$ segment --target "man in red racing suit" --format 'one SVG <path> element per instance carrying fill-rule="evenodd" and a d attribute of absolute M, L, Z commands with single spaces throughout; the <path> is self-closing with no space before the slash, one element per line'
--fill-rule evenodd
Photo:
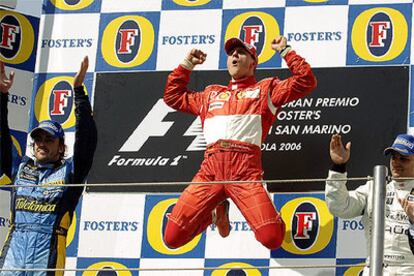
<path fill-rule="evenodd" d="M 227 64 L 228 71 L 232 79 L 228 86 L 210 85 L 202 92 L 194 92 L 187 88 L 191 72 L 195 65 L 204 63 L 207 55 L 200 50 L 192 49 L 182 63 L 169 75 L 164 94 L 165 103 L 176 110 L 200 116 L 207 145 L 203 161 L 200 169 L 193 179 L 193 182 L 226 181 L 262 181 L 261 151 L 260 147 L 276 117 L 278 111 L 282 105 L 308 95 L 316 86 L 316 80 L 308 63 L 291 49 L 285 37 L 280 36 L 272 40 L 271 48 L 279 53 L 285 60 L 293 76 L 283 80 L 273 77 L 257 82 L 254 75 L 258 60 L 256 49 L 251 45 L 237 38 L 226 40 L 225 49 L 228 55 Z M 263 184 L 259 182 L 246 183 L 200 184 L 189 185 L 182 194 L 171 212 L 164 235 L 164 240 L 169 247 L 176 248 L 187 243 L 213 223 L 217 225 L 220 235 L 226 237 L 230 231 L 227 198 L 231 198 L 243 215 L 254 232 L 256 239 L 269 249 L 279 248 L 284 238 L 285 226 Z"/>

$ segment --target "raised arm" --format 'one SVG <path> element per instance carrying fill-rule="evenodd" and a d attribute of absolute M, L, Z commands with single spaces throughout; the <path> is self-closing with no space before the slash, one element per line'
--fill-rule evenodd
<path fill-rule="evenodd" d="M 346 168 L 346 164 L 350 158 L 351 141 L 344 146 L 340 134 L 334 134 L 331 139 L 330 144 L 330 156 L 333 164 L 332 168 L 329 172 L 328 179 L 326 180 L 325 193 L 325 200 L 331 213 L 336 216 L 343 218 L 351 218 L 362 215 L 367 205 L 367 199 L 369 191 L 369 183 L 359 187 L 354 191 L 349 192 L 346 186 L 346 180 L 342 180 L 347 177 Z"/>
<path fill-rule="evenodd" d="M 75 135 L 74 154 L 73 158 L 74 162 L 74 179 L 73 181 L 75 184 L 84 182 L 93 162 L 93 158 L 97 142 L 97 131 L 95 122 L 93 116 L 91 105 L 88 96 L 87 96 L 83 87 L 83 83 L 89 64 L 88 57 L 85 57 L 82 62 L 79 70 L 74 79 L 75 101 L 76 131 Z"/>
<path fill-rule="evenodd" d="M 199 93 L 189 90 L 187 86 L 190 80 L 190 75 L 194 67 L 199 64 L 203 64 L 206 59 L 206 54 L 198 49 L 192 49 L 187 55 L 181 64 L 169 74 L 164 92 L 164 100 L 167 105 L 176 110 L 193 114 L 195 115 L 199 115 L 202 107 L 202 93 Z"/>
<path fill-rule="evenodd" d="M 317 82 L 310 65 L 292 49 L 290 45 L 287 45 L 287 38 L 280 36 L 272 40 L 271 44 L 271 48 L 279 53 L 282 58 L 284 58 L 292 74 L 292 76 L 284 80 L 274 79 L 271 89 L 271 98 L 272 102 L 275 106 L 279 106 L 303 97 L 307 95 L 316 88 Z"/>
<path fill-rule="evenodd" d="M 8 77 L 5 72 L 5 68 L 4 63 L 0 61 L 0 126 L 0 185 L 8 184 L 11 182 L 12 174 L 12 143 L 8 121 L 8 92 L 13 83 L 14 77 L 14 72 L 12 71 Z"/>

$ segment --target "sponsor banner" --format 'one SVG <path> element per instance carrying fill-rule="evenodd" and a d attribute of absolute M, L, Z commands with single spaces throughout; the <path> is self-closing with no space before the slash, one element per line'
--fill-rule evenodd
<path fill-rule="evenodd" d="M 285 237 L 283 242 L 281 248 L 271 251 L 272 258 L 335 258 L 336 230 L 336 226 L 333 216 L 331 215 L 325 202 L 323 194 L 294 194 L 283 196 L 275 194 L 274 199 L 276 207 L 280 211 L 282 218 L 286 225 Z"/>
<path fill-rule="evenodd" d="M 101 9 L 101 13 L 122 12 L 132 12 L 153 11 L 157 11 L 161 10 L 161 4 L 162 0 L 150 0 L 152 1 L 144 0 L 122 0 L 122 3 L 119 2 L 119 0 L 102 0 Z"/>
<path fill-rule="evenodd" d="M 254 238 L 255 236 L 249 225 L 235 204 L 230 199 L 230 208 L 229 212 L 230 224 L 231 227 L 229 236 L 223 239 L 219 234 L 217 227 L 213 224 L 208 227 L 206 231 L 206 241 L 205 258 L 216 258 L 220 259 L 231 258 L 246 258 L 265 259 L 270 257 L 270 251 Z M 223 250 L 224 247 L 227 250 Z"/>
<path fill-rule="evenodd" d="M 287 227 L 287 234 L 295 239 L 285 238 L 282 248 L 271 252 L 271 257 L 267 249 L 267 256 L 257 255 L 260 244 L 233 240 L 233 243 L 238 243 L 237 249 L 223 242 L 239 234 L 234 231 L 235 221 L 239 215 L 231 210 L 232 232 L 226 239 L 216 240 L 210 229 L 183 247 L 172 249 L 165 246 L 162 238 L 165 228 L 166 216 L 171 210 L 178 198 L 177 194 L 159 195 L 97 193 L 86 193 L 78 206 L 74 220 L 78 223 L 69 230 L 67 253 L 69 260 L 67 267 L 76 268 L 134 268 L 209 268 L 213 267 L 226 268 L 223 270 L 193 271 L 195 275 L 220 275 L 221 271 L 227 275 L 240 275 L 240 267 L 252 267 L 252 270 L 246 270 L 243 275 L 318 275 L 322 272 L 327 275 L 335 275 L 335 268 L 320 268 L 316 265 L 353 264 L 365 262 L 359 253 L 361 246 L 355 246 L 357 242 L 365 243 L 350 235 L 346 236 L 349 244 L 354 244 L 354 256 L 347 258 L 342 258 L 335 253 L 336 231 L 332 217 L 328 212 L 321 193 L 285 194 L 273 194 L 276 206 L 280 210 Z M 265 267 L 296 266 L 315 266 L 315 268 L 289 269 L 253 269 L 254 267 Z M 167 271 L 163 272 L 139 271 L 145 275 L 163 275 L 169 272 L 181 276 L 183 271 Z M 286 250 L 292 251 L 293 246 L 302 246 L 295 254 L 279 253 Z M 133 231 L 133 221 L 137 221 L 141 230 Z M 346 267 L 341 270 L 337 267 L 337 271 L 355 271 Z M 241 254 L 236 250 L 246 251 Z M 142 248 L 138 245 L 142 240 Z M 209 247 L 217 247 L 214 251 Z M 338 236 L 344 233 L 338 231 Z M 230 210 L 236 209 L 232 205 Z"/>
<path fill-rule="evenodd" d="M 350 6 L 349 10 L 347 60 L 347 65 L 367 65 L 390 64 L 410 64 L 410 44 L 412 8 L 412 4 L 396 4 L 394 5 L 366 5 Z"/>
<path fill-rule="evenodd" d="M 362 275 L 364 268 L 363 266 L 351 266 L 353 265 L 358 265 L 365 264 L 365 259 L 359 259 L 355 258 L 353 259 L 337 259 L 336 262 L 337 265 L 345 265 L 349 264 L 350 266 L 348 267 L 338 267 L 336 270 L 336 276 L 347 276 Z"/>
<path fill-rule="evenodd" d="M 83 199 L 83 195 L 79 200 L 79 201 L 76 207 L 72 220 L 72 222 L 68 231 L 66 243 L 66 256 L 69 257 L 76 257 L 78 256 L 79 242 L 79 235 L 81 228 L 81 220 L 83 209 L 82 211 Z"/>
<path fill-rule="evenodd" d="M 75 121 L 74 106 L 75 108 L 74 97 L 73 81 L 76 73 L 52 74 L 35 74 L 34 89 L 35 93 L 33 93 L 32 98 L 33 105 L 32 105 L 30 130 L 38 125 L 38 122 L 45 120 L 53 120 L 59 122 L 65 131 L 69 131 L 74 130 L 75 125 Z M 93 75 L 92 73 L 87 73 L 84 82 L 85 91 L 89 96 L 91 98 Z"/>
<path fill-rule="evenodd" d="M 99 42 L 96 65 L 96 71 L 116 71 L 139 70 L 154 70 L 156 62 L 157 46 L 156 42 L 158 38 L 159 20 L 160 12 L 146 12 L 144 13 L 120 13 L 102 14 L 100 19 Z"/>
<path fill-rule="evenodd" d="M 65 269 L 76 269 L 77 267 L 77 258 L 71 257 L 66 257 L 65 265 Z M 75 276 L 76 274 L 76 272 L 74 271 L 65 271 L 64 275 L 67 276 Z"/>
<path fill-rule="evenodd" d="M 31 105 L 31 95 L 33 88 L 33 72 L 25 71 L 17 69 L 10 69 L 6 67 L 6 74 L 9 75 L 11 70 L 15 72 L 14 82 L 9 92 L 8 99 L 8 108 L 9 128 L 19 131 L 26 132 L 29 126 L 28 119 L 29 109 Z"/>
<path fill-rule="evenodd" d="M 179 9 L 183 10 L 204 9 L 221 9 L 223 5 L 223 0 L 162 0 L 162 9 L 165 10 L 179 10 Z"/>
<path fill-rule="evenodd" d="M 100 11 L 101 0 L 44 0 L 43 7 L 43 13 L 47 14 L 68 13 L 95 13 Z"/>
<path fill-rule="evenodd" d="M 141 245 L 144 213 L 142 208 L 145 204 L 145 195 L 141 194 L 93 194 L 87 193 L 83 195 L 82 214 L 79 227 L 79 242 L 78 257 L 125 258 L 136 258 L 141 251 Z M 114 241 L 110 243 L 104 243 L 101 241 Z"/>
<path fill-rule="evenodd" d="M 178 65 L 192 48 L 197 48 L 208 54 L 205 63 L 196 67 L 197 70 L 216 69 L 218 66 L 218 54 L 221 49 L 223 44 L 220 40 L 220 35 L 222 14 L 222 10 L 201 10 L 189 13 L 188 11 L 165 11 L 161 13 L 160 26 L 160 33 L 158 41 L 157 70 L 171 70 Z"/>
<path fill-rule="evenodd" d="M 327 172 L 331 165 L 328 149 L 331 135 L 337 133 L 342 135 L 344 142 L 352 141 L 352 157 L 348 167 L 351 176 L 363 176 L 371 173 L 375 164 L 388 164 L 382 153 L 383 149 L 391 144 L 397 133 L 405 132 L 407 124 L 407 115 L 408 67 L 354 67 L 344 68 L 314 69 L 315 74 L 318 80 L 318 87 L 311 95 L 303 99 L 288 104 L 278 113 L 276 122 L 270 130 L 267 140 L 262 145 L 264 172 L 265 179 L 294 179 L 301 178 L 306 179 L 323 178 L 327 176 Z M 299 183 L 294 185 L 278 184 L 269 185 L 270 191 L 297 191 L 324 190 L 324 183 L 313 182 L 305 184 Z M 388 117 L 382 110 L 395 110 L 396 117 Z M 363 183 L 354 181 L 347 184 L 352 189 Z M 264 71 L 258 71 L 259 79 L 263 78 Z M 394 80 L 398 76 L 401 81 L 397 85 Z M 389 91 L 393 91 L 392 96 Z"/>
<path fill-rule="evenodd" d="M 41 22 L 41 33 L 39 41 L 38 53 L 39 59 L 36 65 L 36 72 L 77 72 L 85 55 L 89 56 L 89 66 L 88 71 L 94 71 L 95 65 L 95 60 L 98 42 L 99 14 L 68 14 L 60 14 L 58 15 L 43 15 Z"/>
<path fill-rule="evenodd" d="M 19 12 L 20 13 L 37 17 L 40 17 L 42 8 L 42 1 L 20 1 L 14 0 L 16 3 L 15 11 Z"/>
<path fill-rule="evenodd" d="M 0 188 L 0 249 L 2 248 L 6 238 L 10 225 L 10 193 L 9 191 L 1 190 Z"/>
<path fill-rule="evenodd" d="M 258 56 L 258 68 L 275 67 L 280 67 L 281 63 L 281 58 L 271 47 L 271 41 L 276 37 L 284 33 L 284 8 L 265 8 L 267 9 L 243 10 L 223 10 L 223 21 L 222 40 L 223 42 L 232 37 L 237 37 L 246 42 L 252 45 L 256 48 Z M 222 47 L 220 54 L 219 68 L 222 69 L 227 67 L 227 55 Z"/>
<path fill-rule="evenodd" d="M 246 0 L 242 1 L 238 0 L 225 0 L 223 3 L 223 9 L 236 9 L 249 8 L 276 7 L 285 7 L 285 0 L 278 1 L 270 0 L 263 0 L 259 1 L 253 0 Z"/>
<path fill-rule="evenodd" d="M 142 245 L 141 258 L 190 258 L 203 258 L 205 250 L 205 232 L 195 237 L 185 245 L 176 249 L 169 248 L 164 242 L 163 237 L 167 221 L 167 216 L 170 214 L 178 199 L 178 195 L 147 195 L 145 204 L 144 227 Z"/>
<path fill-rule="evenodd" d="M 352 176 L 368 175 L 376 164 L 387 164 L 386 160 L 382 154 L 382 150 L 391 144 L 397 133 L 405 132 L 407 124 L 409 67 L 388 67 L 321 68 L 314 71 L 318 79 L 318 87 L 310 96 L 287 105 L 278 113 L 278 120 L 269 131 L 268 139 L 262 144 L 264 175 L 264 179 L 325 178 L 330 165 L 328 150 L 329 141 L 332 134 L 341 133 L 345 141 L 353 140 L 352 157 L 348 169 Z M 167 72 L 100 74 L 97 77 L 95 107 L 99 139 L 98 147 L 89 179 L 90 183 L 153 182 L 189 181 L 198 170 L 202 160 L 205 143 L 199 120 L 193 116 L 175 111 L 165 105 L 162 98 Z M 227 72 L 207 71 L 193 72 L 189 88 L 199 91 L 208 85 L 214 83 L 226 84 L 229 79 Z M 270 191 L 295 191 L 324 190 L 324 182 L 290 184 L 269 184 Z M 276 75 L 283 79 L 291 74 L 286 70 L 257 70 L 257 79 Z M 160 184 L 160 188 L 152 186 L 153 191 L 169 191 Z M 350 182 L 348 187 L 353 188 L 362 184 L 357 182 Z M 394 110 L 393 116 L 389 116 L 384 110 Z"/>
<path fill-rule="evenodd" d="M 286 8 L 285 15 L 285 27 L 284 34 L 288 40 L 288 42 L 298 54 L 304 57 L 314 67 L 326 67 L 345 66 L 346 62 L 347 32 L 347 24 L 348 20 L 347 16 L 348 6 L 321 6 L 319 7 L 304 7 Z M 298 22 L 302 22 L 306 17 L 306 24 L 298 24 Z M 283 66 L 286 67 L 285 61 Z"/>
<path fill-rule="evenodd" d="M 359 5 L 372 4 L 388 4 L 405 3 L 413 3 L 413 1 L 411 0 L 349 0 L 349 4 L 352 5 Z"/>
<path fill-rule="evenodd" d="M 293 258 L 295 259 L 270 259 L 270 264 L 268 265 L 272 267 L 275 266 L 315 266 L 315 268 L 305 268 L 299 269 L 301 268 L 283 269 L 274 269 L 269 271 L 269 276 L 285 275 L 294 276 L 300 276 L 305 275 L 309 276 L 330 275 L 335 275 L 335 268 L 323 268 L 317 267 L 318 265 L 323 266 L 331 265 L 331 266 L 335 265 L 335 259 L 320 258 L 316 259 L 299 259 Z"/>
<path fill-rule="evenodd" d="M 166 268 L 172 268 L 164 271 L 140 271 L 139 274 L 141 276 L 174 276 L 178 276 L 187 275 L 196 276 L 211 275 L 206 273 L 202 270 L 193 270 L 189 271 L 179 270 L 172 270 L 172 269 L 195 268 L 204 268 L 204 259 L 201 258 L 197 259 L 186 259 L 184 260 L 180 258 L 175 259 L 155 258 L 150 258 L 146 259 L 140 259 L 140 268 L 146 269 L 153 268 L 159 269 Z"/>
<path fill-rule="evenodd" d="M 205 259 L 205 267 L 215 267 L 218 269 L 209 271 L 209 273 L 204 275 L 247 275 L 245 276 L 254 275 L 260 275 L 265 276 L 269 275 L 269 269 L 259 269 L 255 267 L 262 267 L 269 266 L 269 259 Z M 246 268 L 250 269 L 240 269 L 241 267 Z"/>
<path fill-rule="evenodd" d="M 338 225 L 337 230 L 338 239 L 337 237 L 336 258 L 365 258 L 367 255 L 367 241 L 365 235 L 364 225 L 361 221 L 361 217 L 358 217 L 350 219 L 344 219 L 338 218 Z M 352 239 L 352 243 L 348 242 Z"/>
<path fill-rule="evenodd" d="M 139 267 L 140 263 L 140 259 L 116 258 L 77 258 L 77 268 L 84 269 L 90 269 L 95 271 L 81 273 L 76 273 L 76 275 L 80 275 L 87 274 L 91 273 L 91 275 L 95 275 L 100 274 L 96 272 L 97 269 L 103 270 L 104 269 L 106 270 L 101 274 L 108 275 L 124 275 L 138 276 L 138 270 L 132 271 L 128 270 L 128 268 L 135 268 Z M 120 269 L 123 270 L 117 273 L 116 269 Z"/>
<path fill-rule="evenodd" d="M 286 6 L 305 6 L 324 5 L 346 5 L 348 4 L 348 0 L 286 0 Z"/>
<path fill-rule="evenodd" d="M 0 10 L 0 28 L 1 32 L 0 51 L 0 60 L 8 64 L 8 66 L 33 72 L 34 71 L 36 56 L 37 41 L 39 30 L 39 18 L 28 16 L 12 11 L 4 10 Z"/>
<path fill-rule="evenodd" d="M 167 73 L 163 72 L 150 73 L 145 71 L 140 73 L 123 73 L 97 74 L 95 92 L 100 96 L 95 98 L 94 110 L 98 131 L 98 147 L 95 154 L 94 163 L 88 181 L 92 183 L 130 182 L 145 181 L 177 181 L 190 180 L 194 172 L 198 169 L 202 156 L 202 151 L 187 151 L 186 149 L 191 145 L 197 146 L 201 132 L 187 131 L 196 118 L 192 116 L 183 116 L 165 105 L 161 97 L 164 89 Z M 135 190 L 125 187 L 121 190 Z M 124 85 L 119 86 L 120 80 Z"/>

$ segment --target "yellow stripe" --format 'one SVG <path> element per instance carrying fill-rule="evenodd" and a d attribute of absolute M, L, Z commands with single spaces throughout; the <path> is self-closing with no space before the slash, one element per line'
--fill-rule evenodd
<path fill-rule="evenodd" d="M 57 235 L 57 240 L 58 238 L 57 245 L 57 253 L 56 268 L 64 268 L 65 266 L 66 252 L 66 236 L 61 235 Z M 70 213 L 66 212 L 63 216 L 59 224 L 60 227 L 67 230 L 69 228 L 71 220 Z M 56 270 L 55 275 L 63 276 L 63 271 L 57 271 Z"/>
<path fill-rule="evenodd" d="M 71 219 L 70 214 L 69 212 L 66 212 L 63 216 L 59 224 L 60 227 L 67 230 L 69 229 L 71 223 Z"/>
<path fill-rule="evenodd" d="M 57 235 L 58 242 L 57 243 L 57 255 L 56 268 L 62 268 L 62 270 L 65 266 L 66 252 L 66 237 L 61 235 Z M 57 271 L 56 270 L 55 275 L 59 276 L 63 276 L 63 271 Z"/>

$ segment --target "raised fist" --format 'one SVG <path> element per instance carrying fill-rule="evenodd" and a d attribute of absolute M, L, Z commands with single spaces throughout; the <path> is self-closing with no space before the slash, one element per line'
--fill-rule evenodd
<path fill-rule="evenodd" d="M 194 65 L 202 64 L 205 62 L 207 54 L 202 51 L 198 49 L 193 48 L 187 55 L 186 58 L 189 61 Z"/>
<path fill-rule="evenodd" d="M 282 36 L 279 36 L 275 38 L 271 41 L 271 48 L 276 51 L 280 53 L 284 48 L 285 50 L 286 44 L 287 46 L 287 41 L 286 37 Z"/>

